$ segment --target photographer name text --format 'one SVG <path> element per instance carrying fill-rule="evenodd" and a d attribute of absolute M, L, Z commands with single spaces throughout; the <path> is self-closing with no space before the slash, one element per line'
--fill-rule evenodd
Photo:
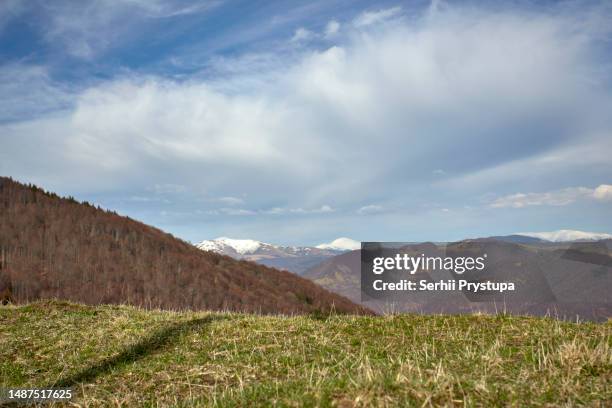
<path fill-rule="evenodd" d="M 477 282 L 471 282 L 463 279 L 457 280 L 452 279 L 433 282 L 424 279 L 419 281 L 405 280 L 401 280 L 397 282 L 386 282 L 382 280 L 377 280 L 373 281 L 373 289 L 377 291 L 467 291 L 476 293 L 479 292 L 489 292 L 493 291 L 502 293 L 508 291 L 515 291 L 515 284 L 512 282 L 495 282 L 491 281 Z"/>

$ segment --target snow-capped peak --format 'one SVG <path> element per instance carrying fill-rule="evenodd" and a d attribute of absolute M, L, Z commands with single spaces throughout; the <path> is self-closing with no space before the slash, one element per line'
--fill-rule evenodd
<path fill-rule="evenodd" d="M 528 236 L 550 241 L 555 242 L 582 241 L 591 241 L 603 239 L 608 239 L 612 238 L 612 234 L 588 232 L 575 230 L 557 230 L 559 231 L 543 232 L 533 232 L 519 233 L 519 235 Z"/>
<path fill-rule="evenodd" d="M 344 237 L 336 239 L 330 243 L 326 243 L 322 244 L 316 246 L 316 248 L 322 249 L 335 250 L 355 250 L 361 248 L 361 243 L 352 239 Z"/>
<path fill-rule="evenodd" d="M 247 239 L 233 239 L 225 237 L 221 237 L 213 240 L 206 240 L 196 245 L 199 249 L 217 252 L 223 252 L 228 246 L 240 255 L 251 254 L 255 252 L 261 247 L 265 245 L 270 245 L 258 241 Z"/>

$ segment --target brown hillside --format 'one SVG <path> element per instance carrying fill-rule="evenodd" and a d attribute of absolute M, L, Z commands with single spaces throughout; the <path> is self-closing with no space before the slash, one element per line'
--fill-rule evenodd
<path fill-rule="evenodd" d="M 62 198 L 34 186 L 27 186 L 0 176 L 0 300 L 21 302 L 54 297 L 93 304 L 108 303 L 126 303 L 148 307 L 172 309 L 204 309 L 272 313 L 306 313 L 316 311 L 326 312 L 332 308 L 341 313 L 369 313 L 345 298 L 331 293 L 309 281 L 292 274 L 245 261 L 238 261 L 225 256 L 204 252 L 187 243 L 157 229 L 133 220 L 70 198 Z"/>

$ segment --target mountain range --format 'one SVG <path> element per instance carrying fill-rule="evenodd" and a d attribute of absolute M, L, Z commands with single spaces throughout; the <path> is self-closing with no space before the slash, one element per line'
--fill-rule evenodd
<path fill-rule="evenodd" d="M 38 299 L 55 298 L 92 304 L 129 304 L 152 308 L 206 310 L 226 310 L 278 314 L 290 314 L 335 311 L 339 313 L 364 314 L 372 313 L 341 296 L 328 291 L 310 281 L 290 273 L 212 252 L 202 251 L 192 245 L 158 229 L 87 203 L 81 203 L 70 197 L 64 198 L 33 185 L 27 185 L 0 176 L 0 302 L 26 302 Z"/>
<path fill-rule="evenodd" d="M 612 239 L 612 234 L 589 232 L 574 230 L 563 229 L 561 230 L 546 232 L 535 232 L 519 233 L 518 235 L 530 237 L 545 241 L 556 242 L 570 242 L 593 241 L 609 239 Z"/>
<path fill-rule="evenodd" d="M 268 266 L 292 272 L 301 275 L 329 259 L 361 248 L 361 243 L 350 238 L 342 237 L 331 242 L 312 246 L 285 246 L 272 244 L 250 239 L 236 239 L 221 237 L 210 240 L 205 240 L 195 245 L 199 249 L 229 256 L 235 259 L 247 260 Z M 587 232 L 574 230 L 558 230 L 560 231 L 525 233 L 489 237 L 487 238 L 511 243 L 526 244 L 554 245 L 555 243 L 574 242 L 589 242 L 608 238 L 612 238 L 611 234 Z"/>
<path fill-rule="evenodd" d="M 234 239 L 223 237 L 215 239 L 203 241 L 195 245 L 199 249 L 229 256 L 235 259 L 241 259 L 250 261 L 299 274 L 325 260 L 351 250 L 360 248 L 360 243 L 349 238 L 339 238 L 329 243 L 312 246 L 281 246 L 248 239 Z"/>
<path fill-rule="evenodd" d="M 442 256 L 461 257 L 469 254 L 476 255 L 489 254 L 486 271 L 458 276 L 440 271 L 426 272 L 419 271 L 414 275 L 399 275 L 394 277 L 397 281 L 401 279 L 434 281 L 455 278 L 470 279 L 475 282 L 490 280 L 498 282 L 511 281 L 521 285 L 521 290 L 502 298 L 475 296 L 469 293 L 411 293 L 407 296 L 377 300 L 362 293 L 361 250 L 348 252 L 327 260 L 304 272 L 303 276 L 324 287 L 378 312 L 448 313 L 495 312 L 501 307 L 508 313 L 544 315 L 552 315 L 572 319 L 607 320 L 612 314 L 612 239 L 595 241 L 569 242 L 556 243 L 542 240 L 519 243 L 516 236 L 508 240 L 504 237 L 475 239 L 446 244 L 431 243 L 409 244 L 400 248 L 399 252 L 417 256 Z"/>
<path fill-rule="evenodd" d="M 499 281 L 511 281 L 522 282 L 524 289 L 520 293 L 502 300 L 509 313 L 546 314 L 552 310 L 566 317 L 579 316 L 586 319 L 602 319 L 612 315 L 612 305 L 608 294 L 612 289 L 612 239 L 606 239 L 610 234 L 568 230 L 550 232 L 519 234 L 470 239 L 453 243 L 415 243 L 402 245 L 401 251 L 417 256 L 421 254 L 462 256 L 460 251 L 478 253 L 485 251 L 494 257 L 493 266 L 487 269 L 487 275 L 471 277 L 479 282 L 493 277 Z M 310 247 L 279 246 L 252 240 L 233 240 L 226 237 L 199 243 L 198 248 L 260 263 L 294 272 L 333 292 L 337 293 L 380 313 L 392 311 L 439 313 L 494 312 L 497 308 L 496 299 L 474 298 L 461 293 L 452 295 L 435 293 L 419 294 L 408 299 L 395 299 L 390 307 L 388 299 L 383 302 L 373 299 L 364 298 L 362 292 L 360 243 L 347 238 L 336 240 L 334 245 L 326 244 Z M 443 277 L 438 272 L 426 275 L 416 274 L 413 279 L 433 279 Z M 340 241 L 348 244 L 343 246 L 337 245 Z"/>

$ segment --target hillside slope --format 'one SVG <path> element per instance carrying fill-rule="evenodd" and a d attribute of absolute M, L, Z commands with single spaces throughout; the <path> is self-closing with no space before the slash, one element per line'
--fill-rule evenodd
<path fill-rule="evenodd" d="M 38 299 L 54 297 L 93 304 L 106 303 L 126 303 L 151 307 L 202 310 L 229 310 L 268 313 L 304 313 L 334 309 L 341 313 L 368 313 L 345 298 L 327 291 L 307 280 L 286 272 L 212 253 L 203 252 L 193 246 L 157 229 L 141 223 L 69 198 L 61 198 L 34 186 L 26 186 L 7 178 L 0 178 L 0 299 L 22 302 Z"/>
<path fill-rule="evenodd" d="M 572 320 L 576 318 L 603 321 L 612 316 L 612 240 L 574 243 L 519 244 L 487 238 L 461 241 L 444 245 L 427 243 L 405 245 L 400 250 L 412 256 L 426 255 L 458 257 L 488 255 L 486 268 L 481 272 L 468 272 L 459 277 L 477 282 L 489 280 L 500 282 L 508 281 L 516 283 L 520 290 L 497 297 L 482 292 L 477 295 L 467 291 L 397 292 L 397 297 L 388 296 L 384 301 L 361 296 L 361 250 L 353 251 L 329 259 L 317 266 L 306 271 L 302 275 L 323 287 L 379 312 L 468 313 L 476 311 L 494 313 L 500 309 L 498 305 L 503 305 L 503 310 L 509 313 L 537 315 L 551 315 Z M 458 275 L 437 271 L 426 272 L 420 271 L 412 275 L 398 275 L 398 279 L 412 280 L 429 279 L 433 281 L 459 278 Z"/>
<path fill-rule="evenodd" d="M 500 316 L 438 316 L 404 315 L 378 317 L 332 316 L 324 320 L 306 316 L 285 317 L 219 313 L 180 313 L 149 311 L 123 306 L 90 307 L 60 302 L 38 302 L 31 305 L 0 307 L 0 387 L 73 387 L 78 406 L 332 406 L 345 407 L 362 406 L 606 406 L 612 399 L 612 323 L 566 323 L 549 319 Z"/>

